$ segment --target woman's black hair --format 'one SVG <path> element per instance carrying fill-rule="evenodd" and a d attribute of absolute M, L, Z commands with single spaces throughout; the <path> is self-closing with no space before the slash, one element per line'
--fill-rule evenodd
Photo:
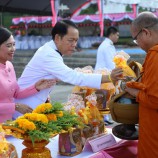
<path fill-rule="evenodd" d="M 1 27 L 0 28 L 0 46 L 3 42 L 7 41 L 12 34 L 7 28 Z"/>
<path fill-rule="evenodd" d="M 52 39 L 55 39 L 55 35 L 57 34 L 61 36 L 62 37 L 67 34 L 68 27 L 72 27 L 77 29 L 77 25 L 71 21 L 69 20 L 62 20 L 58 22 L 57 22 L 53 28 L 51 33 L 52 37 Z"/>

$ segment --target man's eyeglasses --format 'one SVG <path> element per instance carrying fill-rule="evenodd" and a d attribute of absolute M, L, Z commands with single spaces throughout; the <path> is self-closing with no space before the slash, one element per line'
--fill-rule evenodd
<path fill-rule="evenodd" d="M 142 28 L 133 39 L 133 42 L 137 44 L 138 44 L 137 41 L 137 39 L 139 35 L 143 30 L 143 28 L 147 28 L 152 27 L 157 24 L 157 22 L 153 24 Z"/>
<path fill-rule="evenodd" d="M 137 44 L 137 38 L 139 35 L 143 30 L 142 28 L 133 39 L 133 42 Z"/>

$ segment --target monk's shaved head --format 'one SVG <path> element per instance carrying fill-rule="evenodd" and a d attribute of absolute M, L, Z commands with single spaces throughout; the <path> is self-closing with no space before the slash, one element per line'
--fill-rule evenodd
<path fill-rule="evenodd" d="M 157 44 L 158 44 L 158 19 L 156 15 L 151 12 L 141 12 L 133 21 L 131 27 L 131 32 L 132 36 L 135 41 L 141 48 L 147 52 L 150 48 Z"/>
<path fill-rule="evenodd" d="M 150 12 L 144 12 L 140 13 L 136 19 L 132 22 L 132 26 L 137 30 L 139 30 L 145 27 L 152 26 L 156 24 L 158 24 L 158 19 L 156 15 Z M 156 26 L 155 28 L 157 28 Z"/>

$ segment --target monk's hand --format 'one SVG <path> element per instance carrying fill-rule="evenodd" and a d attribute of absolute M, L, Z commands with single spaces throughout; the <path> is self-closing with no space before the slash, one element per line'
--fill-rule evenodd
<path fill-rule="evenodd" d="M 43 80 L 38 80 L 40 81 L 36 82 L 35 87 L 37 91 L 38 91 L 49 88 L 54 85 L 56 84 L 57 80 L 53 79 L 41 79 Z"/>
<path fill-rule="evenodd" d="M 15 106 L 15 110 L 23 114 L 28 113 L 30 113 L 34 110 L 32 108 L 27 105 L 19 103 L 16 103 Z"/>
<path fill-rule="evenodd" d="M 119 80 L 125 79 L 123 77 L 123 72 L 122 68 L 116 68 L 114 69 L 113 69 L 110 76 L 112 81 L 115 82 Z"/>
<path fill-rule="evenodd" d="M 139 91 L 138 89 L 130 88 L 126 86 L 124 90 L 130 94 L 135 97 L 138 95 Z"/>

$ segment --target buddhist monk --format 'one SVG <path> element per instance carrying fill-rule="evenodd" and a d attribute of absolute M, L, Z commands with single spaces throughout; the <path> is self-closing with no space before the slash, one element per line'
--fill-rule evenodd
<path fill-rule="evenodd" d="M 143 64 L 143 74 L 140 82 L 142 83 L 145 88 L 139 89 L 126 87 L 126 91 L 132 95 L 136 97 L 136 99 L 139 103 L 139 132 L 138 153 L 138 158 L 158 158 L 158 18 L 153 13 L 149 12 L 143 12 L 139 14 L 138 14 L 137 18 L 132 22 L 131 27 L 131 33 L 135 43 L 139 45 L 144 51 L 145 49 L 146 55 L 145 60 Z"/>

